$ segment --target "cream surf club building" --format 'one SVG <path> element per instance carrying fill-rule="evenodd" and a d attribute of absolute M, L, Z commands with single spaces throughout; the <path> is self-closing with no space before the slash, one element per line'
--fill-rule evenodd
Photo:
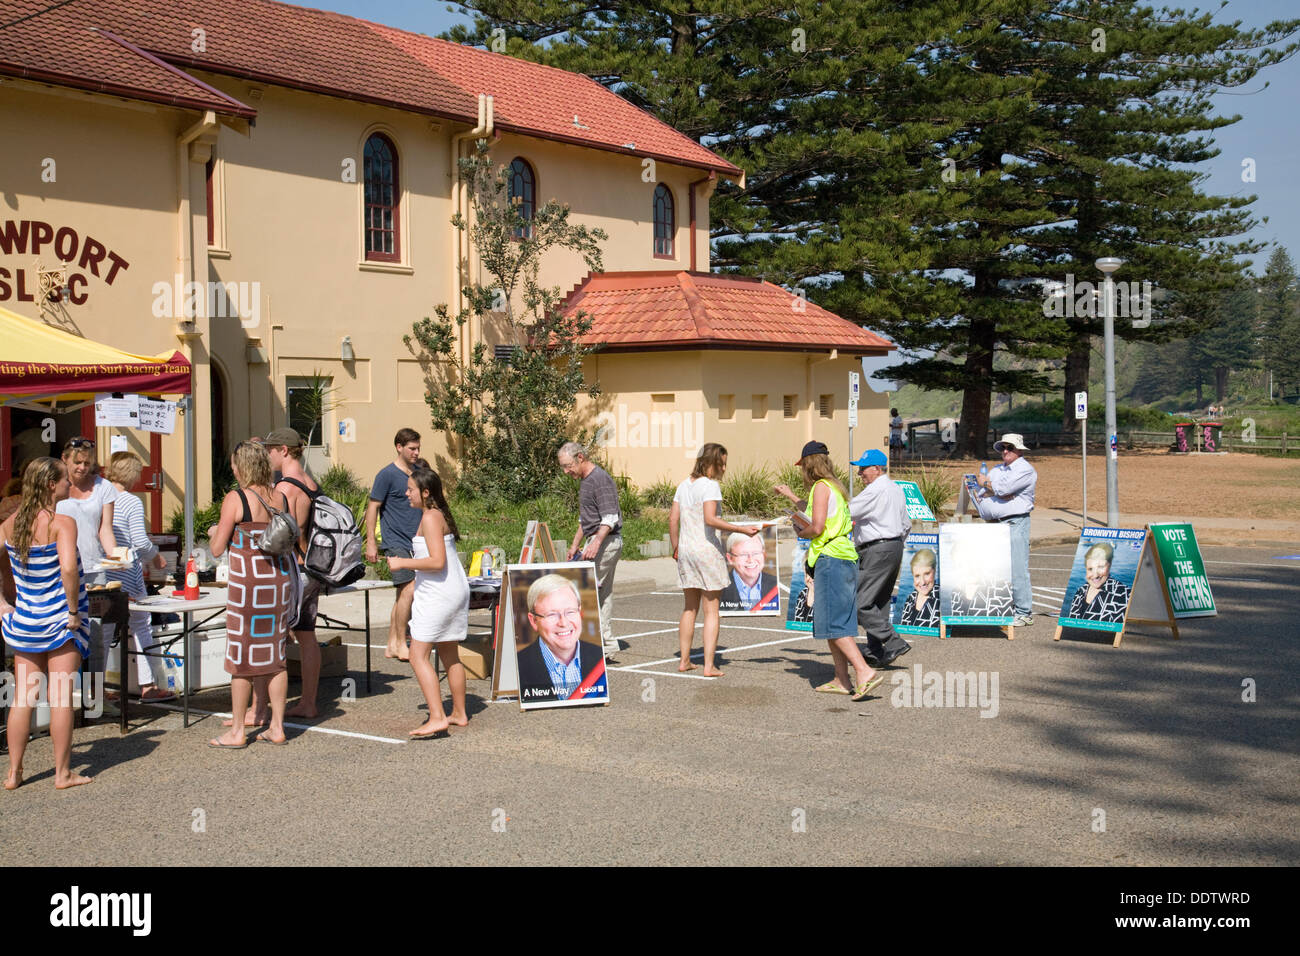
<path fill-rule="evenodd" d="M 289 423 L 314 437 L 308 461 L 316 471 L 341 462 L 366 480 L 391 455 L 391 435 L 405 425 L 423 432 L 427 458 L 448 457 L 447 439 L 430 427 L 422 365 L 401 340 L 412 325 L 470 281 L 490 281 L 450 220 L 468 201 L 452 172 L 477 139 L 486 138 L 525 210 L 552 198 L 570 205 L 574 221 L 605 229 L 604 274 L 589 277 L 578 256 L 553 255 L 542 280 L 572 291 L 567 304 L 595 315 L 592 340 L 604 346 L 586 367 L 604 395 L 580 407 L 582 423 L 601 428 L 611 462 L 639 483 L 680 474 L 702 440 L 723 441 L 735 460 L 785 462 L 810 436 L 825 440 L 841 458 L 847 450 L 848 373 L 862 356 L 885 354 L 890 343 L 766 282 L 709 275 L 709 198 L 721 178 L 743 184 L 744 172 L 585 77 L 343 16 L 264 0 L 84 0 L 62 5 L 42 0 L 0 0 L 0 304 L 2 308 L 138 356 L 180 350 L 192 365 L 199 505 L 208 501 L 211 467 L 241 439 Z M 154 513 L 169 513 L 181 499 L 183 430 L 167 437 L 121 433 L 164 474 Z M 0 477 L 7 478 L 39 423 L 31 410 L 0 409 Z M 888 427 L 883 399 L 864 387 L 856 448 L 882 446 Z M 85 409 L 58 416 L 56 442 L 94 426 Z M 316 420 L 304 399 L 321 376 L 329 382 L 329 408 Z M 462 346 L 503 344 L 492 327 L 468 327 Z M 111 430 L 98 430 L 105 453 Z"/>

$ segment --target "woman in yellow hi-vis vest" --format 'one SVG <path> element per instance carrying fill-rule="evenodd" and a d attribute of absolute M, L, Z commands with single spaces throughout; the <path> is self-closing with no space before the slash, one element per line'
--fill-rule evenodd
<path fill-rule="evenodd" d="M 811 440 L 803 448 L 799 462 L 805 482 L 811 490 L 811 523 L 805 524 L 797 519 L 799 537 L 812 538 L 806 561 L 807 574 L 816 578 L 813 612 L 814 636 L 828 641 L 835 665 L 835 679 L 815 689 L 819 692 L 851 695 L 854 701 L 864 700 L 884 679 L 866 663 L 857 644 L 856 594 L 857 590 L 857 554 L 851 540 L 852 523 L 844 490 L 834 475 L 827 445 Z M 799 500 L 788 486 L 781 484 L 774 489 L 797 505 Z M 856 678 L 850 684 L 848 668 L 851 664 Z"/>

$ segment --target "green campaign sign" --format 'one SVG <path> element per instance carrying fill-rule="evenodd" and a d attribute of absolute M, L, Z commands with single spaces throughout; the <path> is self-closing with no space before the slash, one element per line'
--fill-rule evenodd
<path fill-rule="evenodd" d="M 925 500 L 916 481 L 895 481 L 905 494 L 907 513 L 910 520 L 936 521 L 935 515 Z"/>
<path fill-rule="evenodd" d="M 1217 612 L 1208 579 L 1191 524 L 1150 524 L 1150 527 L 1166 589 L 1176 619 L 1210 616 L 1216 616 Z"/>

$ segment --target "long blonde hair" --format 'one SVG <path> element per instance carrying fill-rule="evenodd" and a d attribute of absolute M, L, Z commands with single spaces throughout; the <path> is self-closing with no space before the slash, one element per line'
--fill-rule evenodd
<path fill-rule="evenodd" d="M 14 547 L 23 563 L 27 562 L 35 525 L 35 519 L 42 510 L 53 510 L 53 492 L 50 485 L 59 482 L 67 468 L 61 460 L 48 457 L 34 459 L 26 468 L 23 478 L 22 500 L 14 520 Z"/>
<path fill-rule="evenodd" d="M 848 496 L 845 489 L 836 476 L 828 454 L 818 454 L 805 455 L 801 462 L 801 467 L 805 482 L 810 489 L 819 480 L 826 480 L 847 500 Z"/>

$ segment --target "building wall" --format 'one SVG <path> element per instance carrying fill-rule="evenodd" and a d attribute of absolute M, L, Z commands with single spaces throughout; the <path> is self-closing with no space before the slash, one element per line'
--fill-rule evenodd
<path fill-rule="evenodd" d="M 857 358 L 844 356 L 831 360 L 826 354 L 708 351 L 597 354 L 589 358 L 585 369 L 588 380 L 599 379 L 603 394 L 596 400 L 584 399 L 579 406 L 579 424 L 604 438 L 603 452 L 612 466 L 642 488 L 665 477 L 676 482 L 687 475 L 701 444 L 718 441 L 727 447 L 729 468 L 768 466 L 774 471 L 796 460 L 804 443 L 813 439 L 826 442 L 834 460 L 848 467 L 848 374 L 861 368 Z M 855 456 L 868 448 L 887 449 L 888 419 L 887 399 L 864 386 L 860 391 L 859 424 L 854 433 Z M 785 417 L 784 398 L 793 395 L 793 417 Z M 828 396 L 829 417 L 822 416 L 821 396 Z"/>

